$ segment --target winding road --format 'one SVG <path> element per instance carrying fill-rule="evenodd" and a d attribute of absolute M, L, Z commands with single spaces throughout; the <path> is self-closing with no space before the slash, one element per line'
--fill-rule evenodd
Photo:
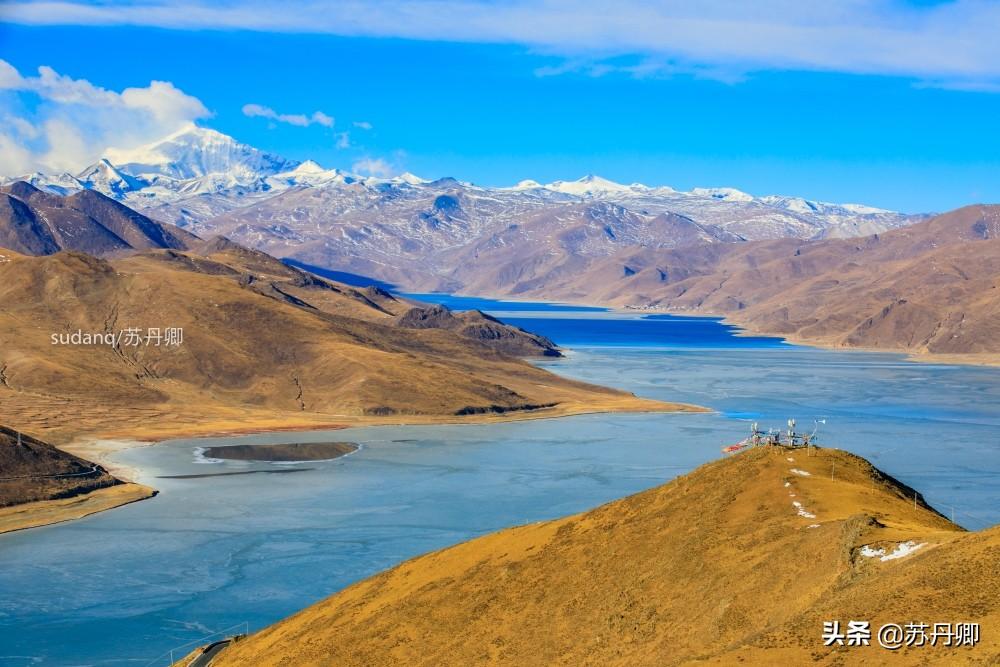
<path fill-rule="evenodd" d="M 187 667 L 209 667 L 212 660 L 228 647 L 232 640 L 226 639 L 211 644 L 204 649 L 202 653 L 189 663 Z"/>

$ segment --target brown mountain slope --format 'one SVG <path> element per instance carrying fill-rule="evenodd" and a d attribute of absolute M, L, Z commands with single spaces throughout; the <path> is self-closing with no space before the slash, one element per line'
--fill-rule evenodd
<path fill-rule="evenodd" d="M 26 434 L 20 434 L 4 426 L 0 426 L 0 507 L 29 502 L 73 496 L 120 483 L 101 467 L 55 448 Z"/>
<path fill-rule="evenodd" d="M 396 317 L 395 322 L 397 326 L 410 329 L 438 328 L 453 331 L 466 338 L 487 344 L 504 353 L 514 356 L 536 356 L 557 357 L 562 356 L 553 342 L 549 339 L 506 324 L 477 310 L 455 314 L 445 307 L 438 305 L 429 307 L 421 306 L 410 308 Z"/>
<path fill-rule="evenodd" d="M 545 356 L 561 356 L 553 341 L 504 323 L 478 311 L 454 313 L 442 305 L 431 306 L 396 297 L 374 286 L 360 289 L 337 283 L 288 265 L 266 253 L 246 248 L 223 237 L 216 238 L 198 242 L 193 249 L 211 262 L 205 262 L 191 255 L 168 252 L 152 256 L 169 261 L 179 261 L 189 264 L 192 269 L 238 276 L 241 283 L 264 294 L 293 302 L 306 303 L 323 312 L 390 324 L 407 329 L 443 329 L 452 331 L 478 344 L 484 345 L 504 354 L 522 357 Z"/>
<path fill-rule="evenodd" d="M 66 196 L 60 196 L 39 190 L 27 183 L 21 181 L 0 187 L 0 246 L 24 254 L 45 255 L 64 250 L 75 250 L 101 256 L 157 248 L 186 248 L 198 239 L 194 236 L 175 226 L 154 221 L 95 191 L 85 190 Z"/>
<path fill-rule="evenodd" d="M 912 498 L 912 490 L 881 474 L 862 459 L 837 450 L 800 451 L 777 447 L 757 449 L 706 465 L 665 485 L 575 516 L 503 531 L 415 559 L 358 584 L 232 646 L 213 665 L 366 665 L 664 665 L 700 662 L 766 664 L 987 664 L 1000 658 L 1000 529 L 968 534 Z M 981 622 L 982 640 L 975 649 L 925 646 L 894 651 L 871 647 L 824 647 L 820 634 L 827 620 L 869 620 L 875 630 L 887 622 Z M 891 553 L 908 540 L 924 545 L 906 557 L 883 561 L 863 555 L 862 546 Z"/>
<path fill-rule="evenodd" d="M 827 345 L 903 350 L 915 353 L 1000 355 L 1000 206 L 971 206 L 901 229 L 866 238 L 801 241 L 788 239 L 739 244 L 711 244 L 672 250 L 630 250 L 576 267 L 573 272 L 551 273 L 530 280 L 504 279 L 507 273 L 482 275 L 465 289 L 472 293 L 530 296 L 685 312 L 721 314 L 754 330 Z"/>
<path fill-rule="evenodd" d="M 167 250 L 107 261 L 74 252 L 31 258 L 0 250 L 0 370 L 0 411 L 12 424 L 58 441 L 84 433 L 151 434 L 233 428 L 329 424 L 358 419 L 408 421 L 459 419 L 468 414 L 556 414 L 593 410 L 663 409 L 671 407 L 609 389 L 566 380 L 452 332 L 439 329 L 414 330 L 395 327 L 391 312 L 380 306 L 393 298 L 329 283 L 287 267 L 261 254 L 229 248 L 202 256 Z M 58 336 L 76 332 L 112 335 L 111 344 L 64 344 Z M 183 329 L 183 344 L 169 346 L 148 336 L 154 330 Z M 140 342 L 124 334 L 138 328 Z"/>

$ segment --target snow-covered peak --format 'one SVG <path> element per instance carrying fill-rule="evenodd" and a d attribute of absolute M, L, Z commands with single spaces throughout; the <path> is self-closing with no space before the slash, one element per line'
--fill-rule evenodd
<path fill-rule="evenodd" d="M 302 175 L 323 173 L 327 171 L 323 167 L 313 160 L 307 159 L 288 173 L 295 174 L 300 174 Z"/>
<path fill-rule="evenodd" d="M 693 188 L 689 193 L 693 195 L 734 202 L 750 202 L 754 200 L 753 196 L 749 194 L 733 188 Z"/>
<path fill-rule="evenodd" d="M 432 181 L 419 177 L 409 172 L 405 172 L 391 180 L 402 183 L 406 183 L 412 185 L 419 185 L 429 183 Z"/>
<path fill-rule="evenodd" d="M 520 181 L 509 189 L 517 191 L 524 190 L 529 190 L 538 189 L 544 187 L 543 185 L 536 181 L 531 179 L 526 179 Z"/>
<path fill-rule="evenodd" d="M 587 175 L 575 181 L 557 181 L 547 184 L 545 188 L 557 192 L 579 196 L 587 196 L 602 193 L 629 192 L 632 188 L 595 175 Z"/>
<path fill-rule="evenodd" d="M 273 188 L 304 186 L 315 186 L 333 183 L 340 183 L 351 182 L 351 176 L 337 169 L 325 169 L 314 161 L 308 160 L 298 165 L 293 169 L 267 177 L 266 182 Z"/>
<path fill-rule="evenodd" d="M 189 124 L 176 132 L 162 139 L 138 148 L 129 150 L 108 149 L 106 157 L 123 171 L 137 176 L 160 175 L 182 180 L 202 177 L 212 174 L 224 174 L 230 176 L 240 183 L 248 183 L 269 176 L 294 169 L 300 163 L 251 147 L 217 131 Z"/>
<path fill-rule="evenodd" d="M 85 188 L 96 190 L 111 197 L 119 197 L 125 194 L 139 189 L 148 184 L 133 176 L 123 172 L 103 157 L 96 163 L 88 167 L 79 173 L 76 178 Z"/>

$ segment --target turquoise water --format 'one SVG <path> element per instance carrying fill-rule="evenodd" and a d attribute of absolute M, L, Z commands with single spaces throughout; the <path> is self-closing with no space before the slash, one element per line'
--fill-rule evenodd
<path fill-rule="evenodd" d="M 68 524 L 0 536 L 0 665 L 146 665 L 165 650 L 243 621 L 255 630 L 351 583 L 412 556 L 506 526 L 565 515 L 656 485 L 720 455 L 719 448 L 743 437 L 752 419 L 774 427 L 795 416 L 804 427 L 821 418 L 820 441 L 855 451 L 922 492 L 930 503 L 971 529 L 1000 522 L 1000 370 L 908 363 L 897 355 L 824 351 L 735 337 L 717 322 L 703 347 L 687 338 L 688 321 L 675 323 L 675 338 L 659 323 L 656 343 L 633 344 L 655 320 L 596 311 L 534 311 L 531 328 L 538 330 L 570 317 L 580 341 L 591 337 L 588 326 L 614 332 L 602 346 L 573 344 L 567 358 L 539 362 L 554 372 L 627 389 L 644 396 L 698 403 L 718 412 L 698 415 L 596 415 L 506 424 L 367 428 L 335 432 L 179 441 L 123 452 L 118 461 L 142 471 L 140 480 L 162 490 L 156 498 Z M 235 462 L 204 463 L 196 448 L 210 444 L 322 441 L 331 437 L 361 442 L 361 451 L 335 461 L 294 466 Z M 297 473 L 166 479 L 160 476 L 290 468 Z M 508 304 L 484 305 L 485 309 L 504 314 Z"/>

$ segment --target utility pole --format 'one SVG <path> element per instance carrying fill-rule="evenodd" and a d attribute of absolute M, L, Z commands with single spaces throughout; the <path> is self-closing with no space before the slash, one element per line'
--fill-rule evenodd
<path fill-rule="evenodd" d="M 833 463 L 832 461 L 831 474 L 831 480 L 834 480 L 835 464 L 835 460 Z"/>

